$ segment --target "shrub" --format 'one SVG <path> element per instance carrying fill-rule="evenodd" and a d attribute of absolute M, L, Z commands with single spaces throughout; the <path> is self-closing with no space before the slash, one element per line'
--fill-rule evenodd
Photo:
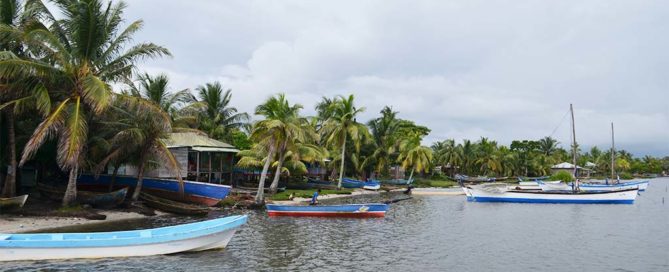
<path fill-rule="evenodd" d="M 554 181 L 555 181 L 559 180 L 565 182 L 569 182 L 573 181 L 573 179 L 572 174 L 566 171 L 559 171 L 553 175 L 548 179 Z"/>
<path fill-rule="evenodd" d="M 623 173 L 619 173 L 619 175 L 620 179 L 625 180 L 629 180 L 635 178 L 628 172 L 621 172 Z"/>

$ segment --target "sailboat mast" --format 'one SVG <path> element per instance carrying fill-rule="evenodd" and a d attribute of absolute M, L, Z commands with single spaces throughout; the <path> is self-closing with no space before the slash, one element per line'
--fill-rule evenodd
<path fill-rule="evenodd" d="M 611 125 L 611 134 L 612 138 L 611 155 L 611 179 L 614 180 L 615 178 L 615 155 L 616 157 L 615 150 L 614 131 L 614 127 L 612 122 Z"/>
<path fill-rule="evenodd" d="M 572 150 L 573 168 L 574 166 L 573 173 L 574 179 L 575 189 L 578 189 L 577 168 L 577 161 L 576 163 L 577 155 L 576 141 L 575 134 L 575 124 L 573 108 L 572 104 L 570 104 L 571 119 L 572 129 Z"/>

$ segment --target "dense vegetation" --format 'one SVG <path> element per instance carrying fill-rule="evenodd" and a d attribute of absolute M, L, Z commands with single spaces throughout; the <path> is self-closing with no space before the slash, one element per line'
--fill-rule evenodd
<path fill-rule="evenodd" d="M 306 163 L 318 163 L 325 166 L 340 186 L 342 177 L 366 178 L 373 174 L 382 178 L 391 176 L 390 167 L 405 168 L 408 177 L 429 172 L 437 165 L 447 174 L 506 176 L 517 175 L 545 175 L 552 164 L 568 160 L 569 154 L 550 138 L 533 141 L 514 141 L 508 148 L 484 137 L 475 142 L 467 140 L 457 144 L 453 139 L 435 143 L 431 148 L 420 145 L 431 129 L 397 117 L 399 113 L 388 106 L 382 109 L 377 117 L 365 123 L 358 120 L 365 107 L 359 107 L 354 95 L 325 97 L 316 105 L 316 116 L 301 115 L 302 105 L 291 103 L 283 93 L 270 97 L 257 107 L 254 113 L 262 118 L 252 123 L 249 114 L 240 112 L 231 105 L 232 93 L 217 82 L 208 82 L 189 90 L 171 90 L 167 75 L 152 75 L 138 71 L 137 66 L 142 60 L 172 55 L 167 48 L 149 42 L 133 44 L 133 36 L 144 26 L 141 20 L 125 23 L 124 12 L 126 4 L 121 1 L 87 0 L 53 0 L 52 11 L 40 0 L 0 0 L 0 174 L 4 176 L 3 196 L 13 196 L 16 192 L 17 173 L 21 166 L 37 169 L 38 180 L 54 176 L 69 180 L 63 206 L 69 206 L 76 198 L 76 178 L 80 172 L 99 172 L 111 166 L 116 172 L 121 164 L 134 165 L 140 182 L 147 169 L 167 164 L 177 171 L 176 162 L 163 142 L 173 131 L 187 131 L 201 133 L 234 145 L 240 149 L 238 167 L 263 169 L 256 201 L 263 202 L 263 183 L 270 182 L 271 193 L 275 193 L 281 175 L 298 176 L 306 172 Z M 628 152 L 617 152 L 616 160 L 618 171 L 638 173 L 658 173 L 669 168 L 669 158 L 633 158 Z M 608 172 L 610 154 L 595 148 L 579 156 L 579 164 L 593 162 L 598 173 Z M 138 181 L 138 188 L 132 198 L 136 199 L 142 186 Z"/>

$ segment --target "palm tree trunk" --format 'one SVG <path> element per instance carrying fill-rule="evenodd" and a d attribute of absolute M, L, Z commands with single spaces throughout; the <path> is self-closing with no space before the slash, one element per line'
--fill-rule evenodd
<path fill-rule="evenodd" d="M 68 184 L 64 196 L 62 204 L 65 207 L 70 206 L 75 203 L 75 202 L 77 198 L 77 190 L 76 183 L 78 172 L 78 166 L 75 166 L 70 170 Z"/>
<path fill-rule="evenodd" d="M 261 178 L 259 184 L 258 190 L 256 195 L 255 202 L 256 204 L 260 205 L 264 203 L 264 186 L 267 175 L 272 159 L 274 155 L 275 151 L 274 141 L 271 141 L 270 145 L 270 149 L 261 173 Z"/>
<path fill-rule="evenodd" d="M 410 173 L 409 179 L 408 180 L 410 181 L 412 179 L 414 172 L 415 169 L 413 167 Z"/>
<path fill-rule="evenodd" d="M 17 170 L 16 149 L 15 136 L 14 117 L 14 113 L 12 109 L 8 110 L 6 115 L 7 117 L 8 137 L 9 155 L 10 165 L 6 177 L 4 186 L 2 191 L 2 195 L 6 197 L 11 197 L 15 196 L 16 192 L 16 174 Z"/>
<path fill-rule="evenodd" d="M 286 142 L 284 141 L 279 152 L 279 158 L 277 166 L 273 180 L 270 186 L 270 194 L 276 194 L 278 187 L 279 180 L 280 180 L 282 165 L 284 161 L 285 150 L 286 146 Z"/>
<path fill-rule="evenodd" d="M 136 201 L 139 197 L 142 187 L 143 183 L 143 179 L 145 167 L 145 161 L 146 157 L 145 156 L 145 152 L 142 152 L 142 154 L 140 157 L 138 173 L 136 186 L 131 199 L 132 201 Z"/>
<path fill-rule="evenodd" d="M 338 186 L 337 188 L 341 190 L 343 178 L 344 172 L 345 153 L 346 143 L 346 134 L 344 134 L 344 138 L 341 155 L 341 160 L 339 177 Z"/>
<path fill-rule="evenodd" d="M 115 163 L 114 168 L 111 178 L 108 190 L 110 192 L 112 191 L 115 184 L 115 180 L 118 173 L 118 171 L 120 167 L 117 163 L 116 165 Z"/>
<path fill-rule="evenodd" d="M 143 164 L 142 163 L 139 167 L 138 172 L 136 187 L 135 188 L 132 197 L 132 201 L 136 201 L 139 197 L 142 188 L 143 182 L 144 170 L 145 168 Z"/>

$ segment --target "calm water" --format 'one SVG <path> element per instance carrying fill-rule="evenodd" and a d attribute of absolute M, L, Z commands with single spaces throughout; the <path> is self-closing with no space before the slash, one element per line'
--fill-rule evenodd
<path fill-rule="evenodd" d="M 0 270 L 20 271 L 31 270 L 87 270 L 150 271 L 167 269 L 174 271 L 394 271 L 604 271 L 669 271 L 669 179 L 654 179 L 648 190 L 640 195 L 634 205 L 577 205 L 474 203 L 466 202 L 464 197 L 426 196 L 393 204 L 385 219 L 337 219 L 269 218 L 263 213 L 251 212 L 249 224 L 239 231 L 225 250 L 165 256 L 113 259 L 0 263 Z M 122 227 L 130 228 L 148 224 L 163 225 L 186 221 L 182 218 L 159 218 L 148 221 L 138 221 Z M 356 201 L 368 201 L 380 199 L 358 199 Z"/>

